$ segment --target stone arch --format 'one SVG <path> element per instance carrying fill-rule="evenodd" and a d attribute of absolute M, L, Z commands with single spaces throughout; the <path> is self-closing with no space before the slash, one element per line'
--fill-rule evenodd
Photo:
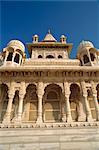
<path fill-rule="evenodd" d="M 42 55 L 38 55 L 38 58 L 43 58 Z"/>
<path fill-rule="evenodd" d="M 34 84 L 29 84 L 26 89 L 26 93 L 24 99 L 24 107 L 23 116 L 22 117 L 24 121 L 29 121 L 36 122 L 37 118 L 37 114 L 38 100 L 37 92 L 36 85 Z"/>
<path fill-rule="evenodd" d="M 60 122 L 61 118 L 61 110 L 62 94 L 62 90 L 60 86 L 56 84 L 50 84 L 46 86 L 44 91 L 43 100 L 43 116 L 44 122 Z"/>
<path fill-rule="evenodd" d="M 53 82 L 51 83 L 44 83 L 44 89 L 48 86 L 52 84 L 55 85 L 59 86 L 62 90 L 63 92 L 63 83 Z"/>
<path fill-rule="evenodd" d="M 2 83 L 1 85 L 0 83 L 0 121 L 3 121 L 4 115 L 5 115 L 8 103 L 8 98 L 9 100 L 8 95 L 8 86 L 7 85 Z"/>
<path fill-rule="evenodd" d="M 61 58 L 63 58 L 62 55 L 58 55 L 59 60 Z"/>
<path fill-rule="evenodd" d="M 92 61 L 94 61 L 95 57 L 93 53 L 90 53 L 91 62 Z"/>
<path fill-rule="evenodd" d="M 80 112 L 79 108 L 80 96 L 81 91 L 80 93 L 80 88 L 78 84 L 74 83 L 73 82 L 70 86 L 70 98 L 69 96 L 70 102 L 71 113 L 72 119 L 73 121 L 77 121 L 79 116 L 79 110 Z"/>
<path fill-rule="evenodd" d="M 84 55 L 83 58 L 84 64 L 89 63 L 89 59 L 87 55 Z"/>
<path fill-rule="evenodd" d="M 45 57 L 51 59 L 55 58 L 53 55 L 48 55 Z"/>
<path fill-rule="evenodd" d="M 13 53 L 14 52 L 9 52 L 7 59 L 7 61 L 12 61 Z"/>
<path fill-rule="evenodd" d="M 15 62 L 19 64 L 20 58 L 20 54 L 18 53 L 16 53 L 14 58 L 14 62 Z"/>

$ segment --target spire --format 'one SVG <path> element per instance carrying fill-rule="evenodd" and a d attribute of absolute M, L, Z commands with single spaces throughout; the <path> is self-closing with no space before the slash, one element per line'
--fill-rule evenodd
<path fill-rule="evenodd" d="M 45 37 L 43 41 L 44 42 L 56 42 L 56 40 L 50 32 L 50 28 L 48 31 L 48 32 Z"/>

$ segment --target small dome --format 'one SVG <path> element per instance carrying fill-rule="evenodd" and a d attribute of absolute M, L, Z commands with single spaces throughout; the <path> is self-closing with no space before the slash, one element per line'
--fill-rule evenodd
<path fill-rule="evenodd" d="M 66 36 L 65 35 L 61 35 L 61 38 L 66 38 Z"/>
<path fill-rule="evenodd" d="M 78 49 L 78 51 L 85 47 L 89 47 L 94 48 L 94 44 L 93 46 L 92 42 L 88 41 L 83 41 L 79 44 Z"/>
<path fill-rule="evenodd" d="M 38 37 L 38 35 L 34 35 L 33 37 Z"/>
<path fill-rule="evenodd" d="M 25 51 L 25 47 L 23 43 L 21 41 L 17 40 L 12 40 L 6 45 L 10 47 L 16 46 L 19 47 L 20 51 L 21 49 L 23 53 Z"/>

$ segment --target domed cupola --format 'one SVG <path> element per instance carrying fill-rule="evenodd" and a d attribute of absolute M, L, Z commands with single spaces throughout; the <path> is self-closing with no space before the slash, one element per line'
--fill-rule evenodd
<path fill-rule="evenodd" d="M 25 47 L 23 43 L 21 41 L 17 40 L 11 40 L 7 45 L 7 47 L 3 49 L 4 64 L 19 65 L 21 64 L 23 59 L 25 56 Z"/>
<path fill-rule="evenodd" d="M 98 60 L 98 51 L 97 50 L 94 46 L 92 42 L 88 41 L 83 41 L 79 44 L 78 48 L 78 52 L 77 55 L 78 59 L 80 59 L 82 65 L 87 66 L 89 66 L 98 65 L 99 61 Z"/>

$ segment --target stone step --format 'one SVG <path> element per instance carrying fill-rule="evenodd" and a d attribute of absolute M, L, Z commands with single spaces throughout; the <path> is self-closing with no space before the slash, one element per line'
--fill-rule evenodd
<path fill-rule="evenodd" d="M 0 150 L 99 150 L 99 127 L 80 127 L 82 128 L 75 127 L 72 128 L 47 128 L 49 129 L 43 128 L 1 128 L 0 131 Z"/>

